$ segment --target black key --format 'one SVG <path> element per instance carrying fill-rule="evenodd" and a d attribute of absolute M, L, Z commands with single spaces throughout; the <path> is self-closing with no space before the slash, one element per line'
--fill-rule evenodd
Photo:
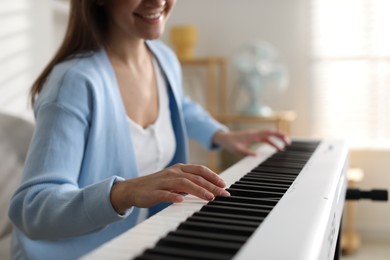
<path fill-rule="evenodd" d="M 223 196 L 219 196 L 215 197 L 214 201 L 226 201 L 235 202 L 252 204 L 261 205 L 265 205 L 274 207 L 276 204 L 276 202 L 274 200 L 258 198 L 246 197 L 234 196 L 232 195 L 227 197 Z"/>
<path fill-rule="evenodd" d="M 205 216 L 222 219 L 242 220 L 243 221 L 257 222 L 260 223 L 264 220 L 264 217 L 253 216 L 241 215 L 225 213 L 208 211 L 201 211 L 193 213 L 193 216 Z"/>
<path fill-rule="evenodd" d="M 135 260 L 192 260 L 195 258 L 173 255 L 162 255 L 158 253 L 147 251 L 145 251 L 142 256 L 135 258 Z"/>
<path fill-rule="evenodd" d="M 285 162 L 280 160 L 274 161 L 276 160 L 268 160 L 262 164 L 262 166 L 273 167 L 285 168 L 289 169 L 302 170 L 302 169 L 305 164 L 299 163 L 295 163 Z"/>
<path fill-rule="evenodd" d="M 287 157 L 283 156 L 284 157 L 278 156 L 280 157 L 275 156 L 275 157 L 272 156 L 267 159 L 266 162 L 273 162 L 292 163 L 301 165 L 302 167 L 306 164 L 308 160 L 307 159 L 303 159 Z"/>
<path fill-rule="evenodd" d="M 291 181 L 289 184 L 285 184 L 277 183 L 267 180 L 263 180 L 259 179 L 257 181 L 253 180 L 240 180 L 236 182 L 236 184 L 240 184 L 255 185 L 261 185 L 269 187 L 275 187 L 284 188 L 287 190 L 291 185 Z"/>
<path fill-rule="evenodd" d="M 242 236 L 226 234 L 216 234 L 212 232 L 205 231 L 199 232 L 201 231 L 187 230 L 180 229 L 169 233 L 169 235 L 181 237 L 186 237 L 204 239 L 213 239 L 218 241 L 222 241 L 240 243 L 245 243 L 248 238 L 247 236 Z"/>
<path fill-rule="evenodd" d="M 313 151 L 317 148 L 320 143 L 319 141 L 311 142 L 313 141 L 294 141 L 288 146 L 286 146 L 285 150 L 293 149 L 296 150 L 304 150 Z"/>
<path fill-rule="evenodd" d="M 311 152 L 291 151 L 291 150 L 287 152 L 278 152 L 274 154 L 270 157 L 268 158 L 280 158 L 297 159 L 302 159 L 308 161 L 312 155 L 312 152 Z"/>
<path fill-rule="evenodd" d="M 287 188 L 276 187 L 272 187 L 261 185 L 257 185 L 243 184 L 237 183 L 231 185 L 230 188 L 237 189 L 241 189 L 257 191 L 263 191 L 276 192 L 285 193 L 287 189 Z"/>
<path fill-rule="evenodd" d="M 241 243 L 226 242 L 222 242 L 218 241 L 184 237 L 170 236 L 168 235 L 162 239 L 156 244 L 159 246 L 165 246 L 169 247 L 186 249 L 203 251 L 212 252 L 218 252 L 230 254 L 234 254 L 239 250 L 242 245 Z"/>
<path fill-rule="evenodd" d="M 291 186 L 293 180 L 289 179 L 278 178 L 269 176 L 254 175 L 250 175 L 241 178 L 240 181 L 260 182 L 270 183 L 272 184 L 279 185 L 277 184 Z M 295 178 L 294 179 L 295 181 Z"/>
<path fill-rule="evenodd" d="M 297 176 L 296 175 L 284 174 L 279 173 L 275 174 L 275 173 L 262 172 L 258 172 L 252 171 L 247 174 L 246 177 L 250 177 L 265 178 L 270 178 L 282 180 L 291 181 L 291 182 L 295 180 Z"/>
<path fill-rule="evenodd" d="M 211 201 L 207 204 L 210 205 L 217 205 L 231 207 L 240 207 L 248 209 L 255 209 L 266 210 L 271 211 L 273 208 L 273 206 L 261 205 L 245 203 L 234 202 L 226 201 Z"/>
<path fill-rule="evenodd" d="M 211 217 L 201 216 L 192 216 L 187 219 L 189 221 L 198 222 L 202 222 L 220 224 L 224 224 L 241 226 L 256 227 L 254 228 L 258 227 L 259 223 L 260 222 L 248 221 L 239 220 L 227 219 L 215 218 Z"/>
<path fill-rule="evenodd" d="M 255 168 L 250 172 L 260 172 L 273 173 L 277 173 L 289 175 L 293 175 L 297 176 L 300 172 L 300 170 L 292 169 L 287 169 L 285 168 L 273 167 L 259 166 Z"/>
<path fill-rule="evenodd" d="M 232 195 L 237 196 L 249 197 L 260 198 L 281 198 L 284 194 L 285 193 L 277 192 L 259 191 L 257 191 L 241 189 L 227 188 L 229 189 L 225 189 Z"/>
<path fill-rule="evenodd" d="M 226 234 L 230 235 L 247 236 L 251 235 L 256 229 L 256 227 L 242 227 L 227 225 L 225 224 L 203 223 L 192 221 L 185 221 L 178 226 L 177 230 L 188 230 L 201 231 L 212 232 L 216 234 Z"/>
<path fill-rule="evenodd" d="M 186 260 L 188 259 L 209 260 L 223 260 L 230 259 L 234 256 L 232 254 L 228 254 L 223 252 L 216 253 L 211 251 L 212 252 L 206 252 L 195 249 L 186 249 L 174 247 L 170 247 L 157 245 L 152 249 L 148 249 L 144 252 L 146 253 L 151 253 L 160 255 L 164 256 L 168 256 L 181 257 Z"/>
<path fill-rule="evenodd" d="M 267 210 L 249 209 L 237 207 L 231 207 L 212 205 L 204 205 L 201 209 L 201 211 L 215 212 L 231 214 L 242 215 L 250 216 L 265 217 L 268 215 L 269 211 Z"/>

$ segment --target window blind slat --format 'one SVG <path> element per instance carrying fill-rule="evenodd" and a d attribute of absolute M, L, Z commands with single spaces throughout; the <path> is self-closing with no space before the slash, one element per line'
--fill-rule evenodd
<path fill-rule="evenodd" d="M 376 145 L 378 143 L 390 143 L 390 57 L 390 31 L 388 27 L 390 20 L 386 10 L 390 10 L 390 1 L 386 0 L 312 0 L 312 51 L 313 101 L 314 106 L 313 127 L 313 134 L 317 136 L 349 138 L 352 146 L 356 147 Z"/>

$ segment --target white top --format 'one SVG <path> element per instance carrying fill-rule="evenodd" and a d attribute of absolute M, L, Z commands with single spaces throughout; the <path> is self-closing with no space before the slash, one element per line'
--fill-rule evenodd
<path fill-rule="evenodd" d="M 157 83 L 159 106 L 158 115 L 156 121 L 145 128 L 141 126 L 128 117 L 131 135 L 133 140 L 138 171 L 140 176 L 144 176 L 164 169 L 172 159 L 174 155 L 176 147 L 176 142 L 173 127 L 172 127 L 167 87 L 161 71 L 157 63 L 154 59 L 153 62 Z M 146 218 L 147 211 L 141 209 L 139 222 Z"/>

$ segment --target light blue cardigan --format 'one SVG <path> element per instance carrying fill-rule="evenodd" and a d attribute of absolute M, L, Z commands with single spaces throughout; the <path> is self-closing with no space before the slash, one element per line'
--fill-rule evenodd
<path fill-rule="evenodd" d="M 112 207 L 109 196 L 113 183 L 119 180 L 137 177 L 137 172 L 133 147 L 125 112 L 118 88 L 114 72 L 106 52 L 102 49 L 66 61 L 56 66 L 49 77 L 35 105 L 36 128 L 25 165 L 25 170 L 21 185 L 12 198 L 9 215 L 16 227 L 14 232 L 12 251 L 14 259 L 75 259 L 134 226 L 138 215 L 138 208 L 132 208 L 123 216 L 118 215 Z M 159 41 L 148 41 L 147 44 L 158 61 L 165 75 L 169 88 L 169 97 L 172 121 L 177 141 L 176 152 L 171 164 L 187 162 L 187 136 L 198 141 L 207 148 L 212 149 L 211 139 L 215 132 L 226 128 L 214 120 L 200 107 L 183 95 L 180 66 L 173 52 Z M 163 205 L 159 204 L 153 211 L 160 210 Z"/>

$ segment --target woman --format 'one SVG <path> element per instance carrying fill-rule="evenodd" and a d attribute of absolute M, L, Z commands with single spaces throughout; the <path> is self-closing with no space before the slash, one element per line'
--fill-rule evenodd
<path fill-rule="evenodd" d="M 180 67 L 175 55 L 157 39 L 163 34 L 165 24 L 176 0 L 72 0 L 68 29 L 63 43 L 55 57 L 33 85 L 31 93 L 36 121 L 36 130 L 30 147 L 21 185 L 12 199 L 9 215 L 16 227 L 14 232 L 12 252 L 15 259 L 75 259 L 132 227 L 144 218 L 142 208 L 150 208 L 149 216 L 164 207 L 165 203 L 177 203 L 183 200 L 182 193 L 188 193 L 210 201 L 216 196 L 228 196 L 223 180 L 205 166 L 187 164 L 187 136 L 198 141 L 208 148 L 220 147 L 239 154 L 249 155 L 254 153 L 246 147 L 255 142 L 267 142 L 277 147 L 272 141 L 273 136 L 287 142 L 286 137 L 278 132 L 266 132 L 254 131 L 232 132 L 211 118 L 203 109 L 186 98 L 181 88 Z"/>

